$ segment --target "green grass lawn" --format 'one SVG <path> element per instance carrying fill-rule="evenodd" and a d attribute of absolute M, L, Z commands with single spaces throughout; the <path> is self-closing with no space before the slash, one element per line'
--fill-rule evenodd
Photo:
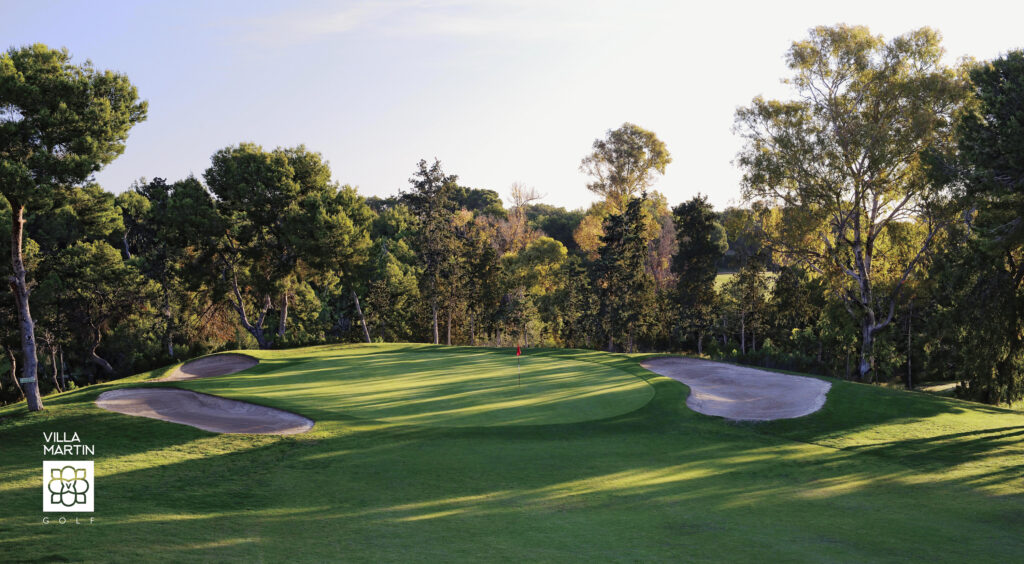
<path fill-rule="evenodd" d="M 318 421 L 310 433 L 287 437 L 218 435 L 179 425 L 101 411 L 91 404 L 99 392 L 158 376 L 161 371 L 49 398 L 43 414 L 26 415 L 23 406 L 0 408 L 0 561 L 488 561 L 903 561 L 1008 562 L 1024 560 L 1024 414 L 940 397 L 835 381 L 824 410 L 799 420 L 739 424 L 697 414 L 685 408 L 686 386 L 642 370 L 634 357 L 586 351 L 527 351 L 521 387 L 515 387 L 515 358 L 507 351 L 409 345 L 366 345 L 257 352 L 261 365 L 236 375 L 173 385 L 289 409 Z M 84 443 L 96 444 L 96 524 L 42 525 L 40 484 L 43 432 L 77 432 Z"/>

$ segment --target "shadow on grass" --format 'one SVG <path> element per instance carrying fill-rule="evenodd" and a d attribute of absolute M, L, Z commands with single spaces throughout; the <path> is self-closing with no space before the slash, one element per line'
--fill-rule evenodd
<path fill-rule="evenodd" d="M 99 390 L 57 403 L 51 413 L 0 426 L 4 512 L 0 516 L 0 560 L 118 560 L 122 561 L 247 560 L 454 561 L 527 560 L 839 560 L 1012 561 L 1024 551 L 1018 528 L 1024 521 L 1024 500 L 1017 494 L 992 499 L 973 490 L 977 476 L 934 475 L 934 483 L 916 482 L 918 471 L 902 463 L 902 451 L 945 464 L 944 442 L 959 442 L 978 459 L 1015 441 L 1023 428 L 1014 425 L 836 450 L 791 441 L 787 434 L 823 439 L 856 428 L 843 409 L 782 424 L 734 424 L 688 411 L 685 385 L 646 372 L 629 357 L 587 353 L 578 359 L 613 366 L 647 379 L 656 392 L 652 400 L 633 412 L 582 423 L 509 427 L 436 428 L 389 424 L 335 414 L 310 436 L 284 438 L 217 435 L 181 426 L 105 413 L 90 407 Z M 43 431 L 79 432 L 84 442 L 97 444 L 97 527 L 79 530 L 40 526 L 38 477 Z M 1021 472 L 1020 464 L 998 467 L 983 479 L 1000 480 Z M 927 405 L 907 417 L 917 420 L 952 411 Z M 879 412 L 877 419 L 889 424 L 901 418 Z"/>

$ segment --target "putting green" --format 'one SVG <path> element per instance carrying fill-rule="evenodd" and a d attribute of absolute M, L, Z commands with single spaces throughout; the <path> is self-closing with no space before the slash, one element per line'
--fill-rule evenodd
<path fill-rule="evenodd" d="M 304 361 L 275 364 L 273 353 L 252 352 L 261 359 L 261 366 L 245 372 L 186 383 L 189 389 L 236 399 L 258 398 L 320 421 L 326 415 L 342 415 L 404 424 L 453 427 L 569 423 L 600 419 L 634 411 L 652 399 L 655 391 L 643 380 L 611 366 L 529 353 L 521 356 L 521 383 L 517 370 L 516 356 L 506 350 L 426 347 L 420 346 L 380 348 L 371 345 L 360 347 L 336 347 L 309 349 Z"/>

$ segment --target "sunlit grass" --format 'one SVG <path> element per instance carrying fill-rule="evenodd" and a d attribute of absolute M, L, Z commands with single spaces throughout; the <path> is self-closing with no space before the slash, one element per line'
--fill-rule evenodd
<path fill-rule="evenodd" d="M 188 382 L 185 386 L 198 391 L 242 399 L 262 399 L 315 419 L 340 415 L 412 425 L 477 426 L 569 423 L 609 417 L 638 409 L 654 396 L 654 390 L 644 380 L 613 367 L 563 358 L 553 358 L 528 352 L 517 360 L 512 351 L 485 349 L 465 350 L 456 355 L 444 349 L 409 346 L 388 348 L 369 355 L 365 347 L 310 350 L 309 360 L 268 370 L 253 370 L 225 377 Z"/>
<path fill-rule="evenodd" d="M 686 387 L 640 369 L 634 357 L 587 351 L 530 350 L 523 360 L 523 387 L 514 387 L 514 356 L 508 351 L 404 345 L 362 345 L 259 352 L 261 365 L 233 376 L 175 384 L 297 411 L 318 421 L 311 433 L 288 437 L 218 435 L 179 425 L 101 411 L 91 404 L 98 392 L 118 386 L 165 385 L 145 382 L 162 371 L 49 399 L 46 413 L 28 416 L 21 405 L 0 410 L 0 561 L 439 561 L 833 561 L 1012 562 L 1024 555 L 1024 492 L 1023 414 L 949 399 L 835 381 L 824 410 L 794 421 L 737 424 L 693 413 L 685 407 Z M 85 443 L 97 445 L 96 525 L 41 526 L 40 474 L 43 431 L 78 432 Z"/>

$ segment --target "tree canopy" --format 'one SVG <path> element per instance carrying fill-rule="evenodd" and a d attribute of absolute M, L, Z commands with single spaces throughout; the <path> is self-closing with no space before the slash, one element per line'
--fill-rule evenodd
<path fill-rule="evenodd" d="M 954 119 L 968 97 L 967 83 L 959 71 L 942 65 L 940 35 L 925 27 L 886 41 L 862 26 L 815 27 L 806 40 L 795 42 L 787 54 L 787 64 L 794 74 L 785 81 L 795 89 L 798 98 L 784 101 L 755 98 L 750 106 L 738 110 L 735 124 L 747 142 L 738 160 L 744 171 L 743 186 L 746 197 L 780 212 L 766 229 L 775 251 L 808 266 L 835 283 L 850 312 L 861 324 L 860 376 L 865 379 L 872 368 L 874 336 L 892 321 L 905 283 L 914 276 L 922 259 L 935 248 L 934 241 L 948 220 L 948 194 L 930 178 L 922 164 L 927 152 L 946 152 L 952 147 Z M 899 254 L 893 247 L 905 245 L 910 253 Z"/>
<path fill-rule="evenodd" d="M 121 154 L 131 127 L 146 118 L 147 103 L 139 100 L 137 90 L 123 74 L 95 70 L 90 61 L 80 65 L 72 64 L 70 52 L 37 44 L 10 50 L 0 56 L 0 191 L 12 208 L 12 266 L 11 283 L 20 326 L 24 390 L 31 410 L 42 410 L 42 402 L 38 391 L 35 328 L 29 305 L 29 290 L 22 253 L 25 208 L 49 201 L 59 191 L 82 181 Z"/>

